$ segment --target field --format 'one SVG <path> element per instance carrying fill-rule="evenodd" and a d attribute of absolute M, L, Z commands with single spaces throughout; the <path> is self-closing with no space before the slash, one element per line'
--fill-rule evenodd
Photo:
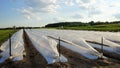
<path fill-rule="evenodd" d="M 11 34 L 11 35 L 17 31 L 9 30 L 0 30 L 0 45 L 9 38 L 9 34 Z"/>
<path fill-rule="evenodd" d="M 25 29 L 24 31 L 22 30 L 17 31 L 19 32 L 14 33 L 12 37 L 11 38 L 11 47 L 12 51 L 11 52 L 12 56 L 9 55 L 10 51 L 9 50 L 9 41 L 6 41 L 0 48 L 2 50 L 1 54 L 0 63 L 0 67 L 5 68 L 47 68 L 119 68 L 120 64 L 120 57 L 119 59 L 120 53 L 120 41 L 119 36 L 120 38 L 120 32 L 107 32 L 93 31 L 89 31 L 71 30 L 65 30 L 47 29 Z M 102 46 L 103 48 L 103 49 L 101 48 Z M 101 54 L 102 52 L 103 54 L 103 55 Z M 10 57 L 12 58 L 9 58 Z"/>
<path fill-rule="evenodd" d="M 91 30 L 98 31 L 114 31 L 115 32 L 120 31 L 120 27 L 119 29 L 120 25 L 120 24 L 103 24 L 101 25 L 86 26 L 73 26 L 69 27 L 65 26 L 64 29 L 68 29 L 77 30 L 90 30 L 93 31 Z"/>
<path fill-rule="evenodd" d="M 64 29 L 78 30 L 89 30 L 94 31 L 92 30 L 97 31 L 110 31 L 115 32 L 120 31 L 120 27 L 119 29 L 120 25 L 119 23 L 95 23 L 93 24 L 87 23 L 73 22 L 68 22 L 66 23 L 55 23 L 46 25 L 45 28 L 51 28 Z"/>

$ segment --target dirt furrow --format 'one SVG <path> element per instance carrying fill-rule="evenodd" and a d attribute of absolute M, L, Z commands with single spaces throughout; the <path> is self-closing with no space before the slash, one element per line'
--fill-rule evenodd
<path fill-rule="evenodd" d="M 39 67 L 45 68 L 46 65 L 47 67 L 47 63 L 43 56 L 38 52 L 31 42 L 29 38 L 26 33 L 27 32 L 24 32 L 24 36 L 25 50 L 26 53 L 25 60 L 30 63 L 30 67 L 33 68 L 41 68 Z"/>

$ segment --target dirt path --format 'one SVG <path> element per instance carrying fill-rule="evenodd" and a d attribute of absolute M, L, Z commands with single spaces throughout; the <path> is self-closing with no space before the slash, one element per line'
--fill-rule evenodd
<path fill-rule="evenodd" d="M 120 55 L 115 53 L 109 52 L 105 50 L 103 50 L 103 55 L 114 60 L 116 60 L 117 63 L 120 63 L 120 56 L 119 58 Z M 97 48 L 95 48 L 97 51 L 102 52 L 102 50 Z"/>
<path fill-rule="evenodd" d="M 110 58 L 114 59 L 119 60 L 120 63 L 120 56 L 119 58 L 120 54 L 118 54 L 114 52 L 110 52 L 106 50 L 104 50 L 104 46 L 109 46 L 107 45 L 103 45 L 103 52 L 101 49 L 94 47 L 95 49 L 101 53 L 102 51 L 103 53 L 103 55 Z M 103 44 L 94 42 L 88 41 L 87 41 L 88 43 L 97 44 L 101 46 Z M 117 43 L 119 42 L 114 42 Z"/>
<path fill-rule="evenodd" d="M 26 54 L 25 58 L 26 62 L 30 63 L 29 67 L 30 66 L 32 68 L 41 68 L 39 67 L 45 68 L 46 65 L 47 67 L 47 63 L 43 56 L 38 52 L 29 39 L 29 38 L 25 32 L 24 31 L 24 36 L 25 50 Z"/>
<path fill-rule="evenodd" d="M 60 49 L 61 47 L 61 52 L 66 58 L 67 56 L 68 62 L 71 66 L 71 68 L 93 68 L 91 67 L 95 66 L 97 65 L 93 62 L 89 62 L 91 61 L 81 55 L 75 52 L 71 51 L 71 50 L 61 46 Z"/>
<path fill-rule="evenodd" d="M 108 56 L 107 55 L 108 59 L 104 60 L 90 60 L 77 53 L 65 48 L 61 46 L 61 52 L 66 58 L 67 56 L 68 62 L 71 66 L 71 68 L 120 68 L 119 65 L 120 67 L 120 61 L 113 58 L 111 58 Z M 110 55 L 112 54 L 110 53 L 106 53 Z M 117 57 L 119 57 L 118 55 Z"/>

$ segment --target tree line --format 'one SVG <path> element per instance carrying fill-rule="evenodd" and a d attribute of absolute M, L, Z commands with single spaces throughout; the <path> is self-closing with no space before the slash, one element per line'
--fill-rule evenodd
<path fill-rule="evenodd" d="M 25 26 L 19 27 L 13 26 L 13 27 L 1 28 L 0 29 L 0 30 L 4 30 L 13 29 L 13 30 L 18 29 L 38 29 L 42 27 L 23 27 Z"/>
<path fill-rule="evenodd" d="M 97 22 L 91 21 L 89 22 L 62 22 L 49 24 L 45 25 L 45 27 L 62 27 L 60 26 L 70 27 L 83 26 L 91 26 L 96 25 L 109 24 L 119 24 L 120 22 L 120 21 L 107 22 Z"/>

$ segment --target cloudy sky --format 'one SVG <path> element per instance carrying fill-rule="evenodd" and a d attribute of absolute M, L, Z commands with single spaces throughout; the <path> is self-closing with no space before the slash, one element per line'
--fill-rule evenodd
<path fill-rule="evenodd" d="M 68 21 L 80 21 L 84 22 L 93 21 L 116 21 L 120 20 L 120 0 L 0 0 L 0 28 L 8 27 L 13 26 L 43 26 L 49 23 L 61 22 Z"/>

